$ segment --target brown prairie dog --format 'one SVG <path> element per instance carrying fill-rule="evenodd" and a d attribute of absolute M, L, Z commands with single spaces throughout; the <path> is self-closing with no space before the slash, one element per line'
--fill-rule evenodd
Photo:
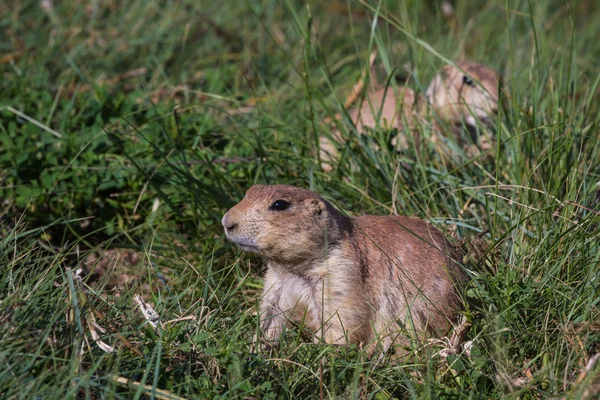
<path fill-rule="evenodd" d="M 228 211 L 222 220 L 227 237 L 245 251 L 258 253 L 267 260 L 267 268 L 260 308 L 261 327 L 266 339 L 275 343 L 289 321 L 302 322 L 328 344 L 360 343 L 374 347 L 378 337 L 385 350 L 394 344 L 407 343 L 407 335 L 398 334 L 404 326 L 412 335 L 444 335 L 453 316 L 461 307 L 455 284 L 463 281 L 464 276 L 460 267 L 453 261 L 459 257 L 455 249 L 439 231 L 424 221 L 416 218 L 396 216 L 361 216 L 353 218 L 343 215 L 319 195 L 305 189 L 284 185 L 255 185 L 250 188 L 242 201 Z"/>
<path fill-rule="evenodd" d="M 427 102 L 425 107 L 420 110 L 421 114 L 435 114 L 440 120 L 449 124 L 459 143 L 466 144 L 462 133 L 464 123 L 469 130 L 477 129 L 477 121 L 485 125 L 489 125 L 498 112 L 498 107 L 500 75 L 492 69 L 483 65 L 469 62 L 460 62 L 456 64 L 460 69 L 449 65 L 445 66 L 433 79 L 426 91 Z"/>
<path fill-rule="evenodd" d="M 469 62 L 457 62 L 456 66 L 446 65 L 433 79 L 426 91 L 425 96 L 416 97 L 412 89 L 404 87 L 398 88 L 397 95 L 391 87 L 370 92 L 360 108 L 356 107 L 349 110 L 349 115 L 360 133 L 366 128 L 375 128 L 379 126 L 397 128 L 400 132 L 394 144 L 399 150 L 408 147 L 408 130 L 418 142 L 419 138 L 414 129 L 417 118 L 427 118 L 434 123 L 436 131 L 442 132 L 439 122 L 449 125 L 459 144 L 464 145 L 469 142 L 464 138 L 463 125 L 471 132 L 477 129 L 477 121 L 484 124 L 489 124 L 498 112 L 498 84 L 500 77 L 498 73 L 483 65 Z M 336 153 L 336 149 L 329 139 L 322 137 L 320 142 L 321 146 L 321 159 L 329 162 Z M 334 139 L 341 140 L 339 132 L 334 132 Z M 487 140 L 481 144 L 484 148 L 490 145 Z M 328 165 L 324 164 L 325 169 L 331 169 Z"/>

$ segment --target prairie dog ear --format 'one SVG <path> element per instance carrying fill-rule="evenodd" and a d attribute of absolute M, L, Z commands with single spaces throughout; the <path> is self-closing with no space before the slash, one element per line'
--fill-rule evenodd
<path fill-rule="evenodd" d="M 326 210 L 326 205 L 324 200 L 315 198 L 307 200 L 308 205 L 313 214 L 319 216 L 325 215 L 324 214 Z"/>

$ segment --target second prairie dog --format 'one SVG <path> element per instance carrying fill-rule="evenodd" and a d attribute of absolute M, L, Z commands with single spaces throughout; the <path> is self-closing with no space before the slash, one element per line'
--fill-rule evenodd
<path fill-rule="evenodd" d="M 462 269 L 455 261 L 458 257 L 457 251 L 437 229 L 421 219 L 401 216 L 361 216 L 352 218 L 344 215 L 317 194 L 305 189 L 284 185 L 255 185 L 248 190 L 243 200 L 227 212 L 222 220 L 227 237 L 245 251 L 258 253 L 267 260 L 267 268 L 260 308 L 261 329 L 268 342 L 276 342 L 289 321 L 302 322 L 315 333 L 315 337 L 331 344 L 355 343 L 370 345 L 371 352 L 379 338 L 385 351 L 393 344 L 408 343 L 407 334 L 440 336 L 446 332 L 453 317 L 461 307 L 455 284 L 464 280 Z"/>
<path fill-rule="evenodd" d="M 371 91 L 360 107 L 355 107 L 349 110 L 349 115 L 359 132 L 363 132 L 365 128 L 375 128 L 379 126 L 398 129 L 398 137 L 394 144 L 399 150 L 408 147 L 409 136 L 412 134 L 418 145 L 419 136 L 414 133 L 415 117 L 428 118 L 433 121 L 437 131 L 441 131 L 438 121 L 448 125 L 459 143 L 463 146 L 469 142 L 464 138 L 463 125 L 470 131 L 477 130 L 477 121 L 484 124 L 489 124 L 498 112 L 498 85 L 500 78 L 498 73 L 486 66 L 470 62 L 457 62 L 456 67 L 447 64 L 432 80 L 426 91 L 425 96 L 416 97 L 412 89 L 405 87 L 399 87 L 396 92 L 390 87 Z M 333 143 L 328 138 L 320 137 L 321 160 L 330 161 L 337 152 Z M 481 144 L 484 149 L 489 145 L 489 141 L 483 140 Z M 339 132 L 334 132 L 334 139 L 340 141 Z M 325 169 L 331 168 L 324 163 Z"/>
<path fill-rule="evenodd" d="M 437 115 L 441 120 L 449 124 L 459 143 L 465 144 L 464 136 L 462 138 L 463 123 L 470 129 L 477 129 L 477 121 L 489 125 L 498 113 L 498 108 L 500 75 L 495 71 L 484 65 L 468 62 L 455 63 L 460 69 L 447 65 L 433 79 L 426 91 L 427 104 L 430 106 L 425 108 L 426 112 Z"/>

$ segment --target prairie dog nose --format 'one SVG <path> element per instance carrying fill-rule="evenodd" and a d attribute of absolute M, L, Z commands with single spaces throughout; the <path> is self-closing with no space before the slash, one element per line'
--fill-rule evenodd
<path fill-rule="evenodd" d="M 227 231 L 232 230 L 238 225 L 237 222 L 233 221 L 231 217 L 230 218 L 230 213 L 226 213 L 222 219 L 222 224 Z"/>

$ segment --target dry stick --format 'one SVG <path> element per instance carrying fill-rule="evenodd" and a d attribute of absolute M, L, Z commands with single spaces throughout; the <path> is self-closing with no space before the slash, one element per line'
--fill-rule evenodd
<path fill-rule="evenodd" d="M 135 295 L 133 299 L 138 306 L 144 317 L 150 324 L 156 330 L 162 329 L 162 323 L 159 314 L 156 312 L 151 304 L 144 301 L 140 295 Z"/>
<path fill-rule="evenodd" d="M 118 339 L 131 351 L 138 357 L 143 358 L 143 353 L 120 333 L 118 332 L 116 328 L 110 325 L 109 322 L 109 327 L 116 337 Z M 95 317 L 102 320 L 106 318 L 104 314 L 95 308 L 91 310 L 94 313 Z"/>
<path fill-rule="evenodd" d="M 195 320 L 196 320 L 196 317 L 193 315 L 189 315 L 191 316 L 187 316 L 174 319 L 170 320 L 165 322 L 165 324 L 174 324 L 182 321 Z"/>
<path fill-rule="evenodd" d="M 150 385 L 146 385 L 136 381 L 119 376 L 112 375 L 108 375 L 107 378 L 121 386 L 128 387 L 130 386 L 138 388 L 140 387 L 151 393 L 157 398 L 163 400 L 185 400 L 184 398 L 176 395 L 165 390 L 159 389 L 154 387 Z"/>
<path fill-rule="evenodd" d="M 32 123 L 41 129 L 42 129 L 48 132 L 58 138 L 62 138 L 62 135 L 58 132 L 44 125 L 38 121 L 19 111 L 10 106 L 3 106 L 5 107 L 0 107 L 0 111 L 5 110 L 9 111 L 18 116 Z"/>
<path fill-rule="evenodd" d="M 577 383 L 581 383 L 586 377 L 589 372 L 593 369 L 595 365 L 600 359 L 600 353 L 597 353 L 591 357 L 590 358 L 586 364 L 586 366 L 584 370 L 580 373 L 575 382 Z"/>
<path fill-rule="evenodd" d="M 582 208 L 596 215 L 600 215 L 600 212 L 594 210 L 590 208 L 572 201 L 567 200 L 566 203 L 569 204 Z M 600 188 L 599 190 L 599 196 L 600 194 Z"/>
<path fill-rule="evenodd" d="M 455 352 L 459 351 L 461 346 L 465 341 L 467 335 L 471 327 L 471 323 L 467 319 L 465 316 L 463 316 L 458 326 L 454 328 L 453 332 L 450 339 L 450 344 Z"/>
<path fill-rule="evenodd" d="M 115 352 L 115 348 L 107 344 L 107 343 L 100 339 L 100 335 L 98 333 L 99 330 L 102 333 L 106 333 L 106 329 L 100 326 L 96 321 L 92 312 L 88 312 L 85 317 L 87 326 L 89 330 L 93 340 L 100 349 L 107 353 L 111 353 Z"/>

